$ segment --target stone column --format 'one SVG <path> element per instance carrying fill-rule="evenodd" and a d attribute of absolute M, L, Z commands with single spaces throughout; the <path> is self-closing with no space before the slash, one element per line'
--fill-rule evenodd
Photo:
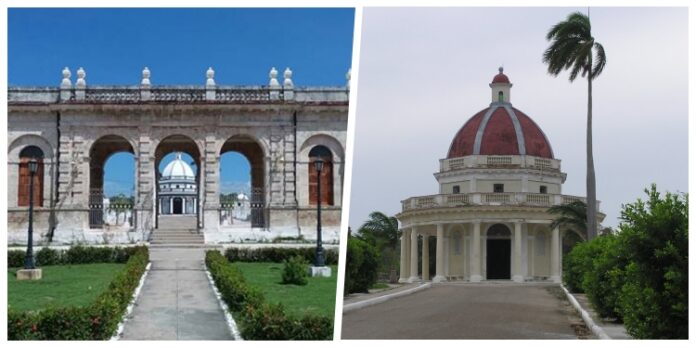
<path fill-rule="evenodd" d="M 470 263 L 471 267 L 470 274 L 471 272 L 470 281 L 473 282 L 479 282 L 482 280 L 481 271 L 481 238 L 480 240 L 481 232 L 481 221 L 476 221 L 472 223 L 473 232 L 471 260 Z"/>
<path fill-rule="evenodd" d="M 434 283 L 446 281 L 444 274 L 444 225 L 438 222 L 437 227 L 437 233 L 436 256 L 436 274 L 433 280 Z"/>
<path fill-rule="evenodd" d="M 427 235 L 423 235 L 422 238 L 423 238 L 422 247 L 422 280 L 424 281 L 428 281 L 430 277 L 429 276 L 429 236 Z"/>
<path fill-rule="evenodd" d="M 551 280 L 556 283 L 561 283 L 561 276 L 560 267 L 561 269 L 560 260 L 560 232 L 559 227 L 555 227 L 552 232 L 551 247 Z"/>
<path fill-rule="evenodd" d="M 413 282 L 417 282 L 421 279 L 418 276 L 418 267 L 417 263 L 418 259 L 418 236 L 416 228 L 417 227 L 413 227 L 411 233 L 411 243 L 410 247 L 411 251 L 410 258 L 410 276 L 408 281 L 411 283 Z"/>
<path fill-rule="evenodd" d="M 408 282 L 409 270 L 409 261 L 408 254 L 410 251 L 408 247 L 408 240 L 410 237 L 410 233 L 409 229 L 405 228 L 402 231 L 401 241 L 400 256 L 400 262 L 399 283 L 404 283 Z"/>
<path fill-rule="evenodd" d="M 203 226 L 206 241 L 215 240 L 212 236 L 216 234 L 219 230 L 219 194 L 220 190 L 219 185 L 219 163 L 220 159 L 216 129 L 211 127 L 206 129 L 207 133 L 204 144 L 204 152 L 200 158 L 199 176 L 200 180 L 198 188 L 197 203 L 201 205 L 197 209 L 197 215 L 199 218 L 199 225 Z"/>
<path fill-rule="evenodd" d="M 522 222 L 519 221 L 514 223 L 514 240 L 513 263 L 513 273 L 512 280 L 516 282 L 523 282 L 524 278 L 522 274 Z"/>

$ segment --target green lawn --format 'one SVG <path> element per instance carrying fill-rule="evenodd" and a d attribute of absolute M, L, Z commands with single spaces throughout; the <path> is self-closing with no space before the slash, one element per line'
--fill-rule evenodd
<path fill-rule="evenodd" d="M 39 310 L 51 306 L 59 307 L 87 305 L 106 289 L 116 273 L 124 268 L 125 264 L 105 263 L 101 264 L 91 264 L 46 266 L 42 267 L 42 279 L 37 281 L 16 281 L 16 274 L 17 268 L 11 268 L 7 270 L 8 282 L 8 307 L 18 310 Z"/>
<path fill-rule="evenodd" d="M 235 264 L 241 269 L 248 282 L 261 290 L 269 303 L 282 303 L 289 313 L 300 315 L 306 313 L 310 313 L 329 316 L 332 320 L 334 316 L 337 275 L 337 266 L 331 266 L 332 276 L 328 278 L 318 277 L 308 278 L 308 284 L 303 286 L 287 284 L 281 284 L 282 263 L 248 263 L 236 262 Z"/>

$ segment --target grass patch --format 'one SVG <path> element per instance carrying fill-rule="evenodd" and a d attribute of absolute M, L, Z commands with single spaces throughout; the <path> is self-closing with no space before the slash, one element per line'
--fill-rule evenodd
<path fill-rule="evenodd" d="M 384 283 L 374 283 L 370 289 L 380 290 L 381 289 L 386 289 L 390 288 L 388 284 Z"/>
<path fill-rule="evenodd" d="M 257 262 L 253 263 L 235 262 L 244 275 L 248 283 L 258 288 L 264 295 L 268 303 L 282 303 L 285 307 L 287 312 L 294 315 L 313 314 L 326 316 L 333 319 L 334 315 L 337 277 L 336 279 L 337 270 L 336 266 L 330 266 L 332 270 L 332 276 L 327 278 L 321 277 L 308 277 L 308 284 L 303 286 L 288 284 L 281 284 L 283 263 L 275 263 Z"/>
<path fill-rule="evenodd" d="M 101 264 L 87 264 L 48 266 L 42 267 L 42 279 L 38 281 L 17 281 L 16 276 L 17 268 L 11 268 L 7 270 L 8 284 L 8 307 L 19 311 L 40 310 L 49 307 L 61 307 L 74 306 L 79 307 L 89 305 L 97 296 L 105 291 L 117 272 L 121 271 L 126 265 L 115 263 L 105 263 Z"/>

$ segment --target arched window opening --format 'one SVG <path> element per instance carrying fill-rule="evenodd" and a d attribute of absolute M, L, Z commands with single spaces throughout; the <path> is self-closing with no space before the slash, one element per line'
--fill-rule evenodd
<path fill-rule="evenodd" d="M 317 190 L 318 174 L 321 175 L 320 185 L 321 205 L 333 205 L 333 170 L 332 153 L 328 148 L 322 145 L 319 145 L 312 148 L 309 153 L 309 165 L 308 169 L 309 173 L 309 205 L 317 205 Z M 315 162 L 320 159 L 324 162 L 320 173 L 317 173 Z"/>
<path fill-rule="evenodd" d="M 43 164 L 44 154 L 43 152 L 39 147 L 31 145 L 24 148 L 20 153 L 19 175 L 18 186 L 18 206 L 29 206 L 30 185 L 33 184 L 33 204 L 36 206 L 43 206 L 43 192 L 44 162 Z M 33 183 L 32 182 L 28 164 L 31 159 L 37 160 L 37 167 L 36 172 L 33 177 Z"/>
<path fill-rule="evenodd" d="M 252 187 L 252 165 L 248 158 L 241 152 L 231 150 L 221 154 L 219 163 L 220 177 L 219 195 L 220 207 L 220 226 L 247 226 L 251 223 L 252 215 L 251 205 Z"/>
<path fill-rule="evenodd" d="M 504 95 L 503 91 L 499 91 L 498 96 L 499 103 L 500 102 L 504 102 Z"/>

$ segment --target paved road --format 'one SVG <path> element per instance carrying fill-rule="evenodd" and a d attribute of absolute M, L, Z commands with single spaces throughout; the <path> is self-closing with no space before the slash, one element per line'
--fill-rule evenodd
<path fill-rule="evenodd" d="M 576 335 L 572 325 L 575 319 L 565 304 L 548 292 L 546 284 L 484 283 L 478 284 L 451 283 L 447 284 L 437 284 L 426 290 L 344 314 L 343 318 L 342 339 L 551 339 L 575 339 Z"/>
<path fill-rule="evenodd" d="M 189 248 L 179 249 L 150 249 L 150 256 L 152 265 L 132 313 L 125 325 L 121 340 L 233 340 L 223 314 L 204 271 L 204 249 Z"/>

